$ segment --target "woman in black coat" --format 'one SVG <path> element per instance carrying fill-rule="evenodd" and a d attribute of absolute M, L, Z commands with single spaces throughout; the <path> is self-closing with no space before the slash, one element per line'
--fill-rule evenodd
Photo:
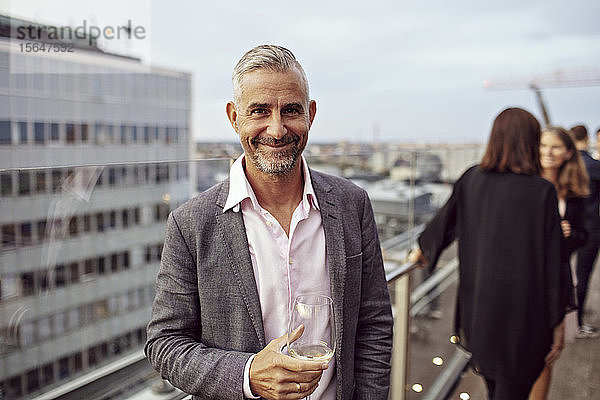
<path fill-rule="evenodd" d="M 525 400 L 531 387 L 546 363 L 552 363 L 561 352 L 564 342 L 564 327 L 562 323 L 568 300 L 568 268 L 562 261 L 562 237 L 556 191 L 552 184 L 540 176 L 541 168 L 539 159 L 540 125 L 530 113 L 518 108 L 509 108 L 500 113 L 494 122 L 487 148 L 480 165 L 468 169 L 455 184 L 452 195 L 445 205 L 429 223 L 419 239 L 420 249 L 413 257 L 430 266 L 435 265 L 441 253 L 454 239 L 458 239 L 459 283 L 455 319 L 455 329 L 461 345 L 472 353 L 471 366 L 485 378 L 490 398 L 496 400 Z"/>
<path fill-rule="evenodd" d="M 589 195 L 589 179 L 582 159 L 567 131 L 560 127 L 549 127 L 542 132 L 540 148 L 540 158 L 542 169 L 541 176 L 553 184 L 557 192 L 559 213 L 561 217 L 561 227 L 564 239 L 563 255 L 564 263 L 570 266 L 570 257 L 573 251 L 584 244 L 587 240 L 588 234 L 585 228 L 584 213 L 584 197 Z M 549 389 L 552 372 L 552 365 L 546 365 L 542 373 L 535 383 L 530 394 L 530 400 L 546 400 Z M 570 291 L 574 294 L 569 299 L 569 306 L 573 309 L 577 308 L 572 283 Z"/>

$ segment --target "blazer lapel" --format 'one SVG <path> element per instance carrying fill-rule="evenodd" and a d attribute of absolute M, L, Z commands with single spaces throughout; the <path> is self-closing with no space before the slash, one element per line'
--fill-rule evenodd
<path fill-rule="evenodd" d="M 216 219 L 224 246 L 227 251 L 227 255 L 230 261 L 230 265 L 235 279 L 238 283 L 255 330 L 260 343 L 262 347 L 266 346 L 264 330 L 262 319 L 262 313 L 251 260 L 249 252 L 249 247 L 241 211 L 237 212 L 229 210 L 224 213 L 221 211 L 225 204 L 229 189 L 229 181 L 227 180 L 223 185 L 215 203 L 222 208 L 217 212 Z"/>
<path fill-rule="evenodd" d="M 325 182 L 319 174 L 311 170 L 311 178 L 320 209 L 326 244 L 327 261 L 329 270 L 331 295 L 334 303 L 334 308 L 336 331 L 336 359 L 342 360 L 342 353 L 341 338 L 343 337 L 344 303 L 344 293 L 346 266 L 346 257 L 344 235 L 342 220 L 343 216 L 339 213 L 339 205 L 342 200 L 332 191 L 332 186 Z M 340 367 L 337 371 L 341 371 Z"/>

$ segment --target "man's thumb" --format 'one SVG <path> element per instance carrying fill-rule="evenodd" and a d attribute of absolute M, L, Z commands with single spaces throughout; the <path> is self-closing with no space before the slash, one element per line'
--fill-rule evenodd
<path fill-rule="evenodd" d="M 291 343 L 298 339 L 301 335 L 302 336 L 304 329 L 304 325 L 299 325 L 295 330 L 291 332 L 286 335 L 283 335 L 286 339 L 287 340 Z M 289 334 L 289 340 L 287 337 Z"/>

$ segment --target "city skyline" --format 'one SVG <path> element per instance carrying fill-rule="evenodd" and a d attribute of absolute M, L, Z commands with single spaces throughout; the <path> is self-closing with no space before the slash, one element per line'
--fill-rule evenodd
<path fill-rule="evenodd" d="M 5 13 L 46 23 L 78 25 L 85 20 L 101 25 L 126 23 L 129 19 L 147 31 L 147 39 L 122 43 L 99 41 L 109 50 L 142 57 L 143 62 L 193 73 L 192 130 L 196 141 L 235 141 L 236 137 L 225 116 L 225 104 L 231 97 L 230 73 L 235 63 L 246 50 L 260 43 L 276 43 L 290 48 L 305 67 L 311 86 L 311 97 L 317 100 L 318 111 L 310 140 L 315 143 L 343 140 L 366 142 L 486 142 L 493 118 L 504 108 L 510 106 L 524 107 L 542 119 L 534 94 L 526 83 L 539 76 L 564 71 L 599 70 L 600 29 L 595 22 L 600 14 L 600 4 L 589 0 L 577 0 L 567 5 L 557 0 L 520 2 L 509 0 L 493 4 L 447 3 L 405 4 L 386 1 L 366 2 L 346 1 L 343 7 L 309 1 L 301 7 L 289 7 L 269 0 L 258 4 L 200 2 L 196 3 L 144 1 L 137 0 L 124 4 L 108 1 L 102 8 L 91 2 L 57 1 L 50 10 L 42 1 L 13 1 L 0 8 Z M 600 119 L 595 106 L 600 99 L 600 86 L 544 89 L 543 94 L 553 123 L 568 127 L 581 122 L 592 132 L 600 127 Z M 488 90 L 482 85 L 486 81 L 519 81 L 511 90 Z"/>

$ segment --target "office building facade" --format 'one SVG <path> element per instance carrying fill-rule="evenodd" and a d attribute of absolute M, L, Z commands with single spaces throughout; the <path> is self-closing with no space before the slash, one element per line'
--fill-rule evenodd
<path fill-rule="evenodd" d="M 76 47 L 73 53 L 28 51 L 11 34 L 22 21 L 0 16 L 0 129 L 0 399 L 26 399 L 69 381 L 142 347 L 151 305 L 164 234 L 164 224 L 169 211 L 190 196 L 190 152 L 191 75 L 187 73 L 146 67 L 137 59 L 102 52 L 94 45 Z"/>

